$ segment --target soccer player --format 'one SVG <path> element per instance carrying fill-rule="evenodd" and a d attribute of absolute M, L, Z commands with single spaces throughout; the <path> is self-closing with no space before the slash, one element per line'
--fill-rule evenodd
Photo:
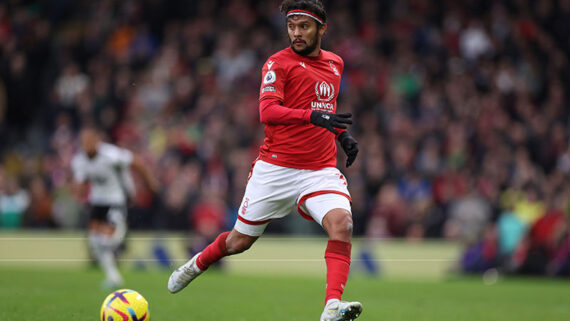
<path fill-rule="evenodd" d="M 362 311 L 362 303 L 340 301 L 347 280 L 351 258 L 351 239 L 353 223 L 351 213 L 351 201 L 346 179 L 336 167 L 337 148 L 335 141 L 336 137 L 347 156 L 346 167 L 350 166 L 358 155 L 357 141 L 346 131 L 347 125 L 352 123 L 350 114 L 336 114 L 337 98 L 344 64 L 342 59 L 334 53 L 321 49 L 321 39 L 327 28 L 325 11 L 321 2 L 316 0 L 284 0 L 280 8 L 285 15 L 290 47 L 280 51 L 270 57 L 263 66 L 259 101 L 260 119 L 265 125 L 265 140 L 258 157 L 253 165 L 233 231 L 220 234 L 215 241 L 172 273 L 167 288 L 173 293 L 180 291 L 211 265 L 223 257 L 246 251 L 256 241 L 270 221 L 288 215 L 295 207 L 303 217 L 318 222 L 330 236 L 325 253 L 327 272 L 325 305 L 320 321 L 354 320 Z"/>
<path fill-rule="evenodd" d="M 80 134 L 80 142 L 81 148 L 74 156 L 71 164 L 74 178 L 79 194 L 84 195 L 88 193 L 87 202 L 89 207 L 88 242 L 94 256 L 105 272 L 106 278 L 102 285 L 107 288 L 115 288 L 122 285 L 123 281 L 116 264 L 115 252 L 124 239 L 126 232 L 126 211 L 127 201 L 135 195 L 135 189 L 130 170 L 131 168 L 141 174 L 143 180 L 151 192 L 157 192 L 157 184 L 141 160 L 130 151 L 111 144 L 101 142 L 100 135 L 94 127 L 83 128 Z"/>

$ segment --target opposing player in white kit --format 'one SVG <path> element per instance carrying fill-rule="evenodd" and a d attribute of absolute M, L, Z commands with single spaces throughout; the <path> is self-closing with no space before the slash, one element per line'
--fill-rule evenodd
<path fill-rule="evenodd" d="M 346 130 L 346 124 L 351 124 L 350 114 L 336 114 L 336 104 L 344 62 L 337 54 L 320 49 L 321 39 L 326 29 L 326 14 L 321 2 L 317 0 L 284 0 L 280 9 L 286 16 L 286 24 L 291 46 L 272 55 L 263 66 L 260 93 L 260 121 L 265 124 L 265 140 L 258 157 L 254 163 L 238 215 L 238 219 L 232 231 L 223 233 L 210 245 L 172 273 L 167 288 L 173 293 L 180 291 L 212 264 L 223 257 L 245 251 L 256 241 L 270 221 L 288 215 L 295 207 L 304 218 L 316 221 L 325 229 L 329 236 L 325 257 L 327 272 L 325 304 L 320 321 L 354 320 L 362 312 L 362 305 L 358 302 L 340 301 L 348 276 L 350 263 L 352 226 L 351 201 L 346 179 L 336 167 L 337 151 L 335 137 L 339 142 L 347 156 L 347 167 L 352 164 L 358 152 L 357 142 Z"/>
<path fill-rule="evenodd" d="M 77 184 L 79 194 L 84 195 L 89 189 L 88 200 L 89 212 L 88 235 L 89 245 L 95 257 L 103 269 L 106 275 L 103 285 L 108 288 L 118 287 L 123 284 L 123 280 L 118 270 L 114 253 L 123 240 L 127 231 L 126 220 L 126 214 L 127 200 L 135 195 L 134 183 L 130 172 L 131 168 L 141 174 L 143 180 L 151 191 L 156 192 L 157 185 L 150 173 L 139 158 L 130 151 L 111 144 L 101 142 L 97 130 L 93 128 L 84 128 L 80 134 L 80 142 L 81 148 L 74 156 L 71 163 L 74 179 Z"/>

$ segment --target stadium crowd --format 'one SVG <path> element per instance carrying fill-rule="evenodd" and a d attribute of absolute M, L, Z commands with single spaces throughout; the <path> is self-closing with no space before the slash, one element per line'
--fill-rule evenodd
<path fill-rule="evenodd" d="M 570 98 L 567 93 L 570 83 L 570 0 L 453 1 L 449 0 L 348 1 L 327 1 L 329 28 L 324 38 L 324 48 L 343 56 L 345 65 L 339 103 L 340 112 L 352 111 L 356 118 L 351 130 L 362 149 L 353 167 L 342 169 L 350 181 L 356 234 L 372 237 L 437 238 L 460 239 L 470 245 L 462 261 L 466 270 L 482 270 L 498 265 L 531 272 L 568 273 L 570 250 Z M 162 193 L 154 198 L 143 189 L 134 200 L 129 220 L 132 228 L 199 230 L 207 234 L 233 225 L 247 176 L 263 137 L 257 105 L 262 65 L 271 54 L 288 46 L 277 1 L 201 0 L 197 1 L 65 0 L 45 2 L 10 0 L 0 4 L 0 228 L 76 228 L 83 225 L 81 202 L 73 195 L 69 164 L 77 145 L 77 132 L 83 124 L 98 124 L 107 135 L 108 140 L 143 155 L 162 185 Z M 290 232 L 276 221 L 269 226 L 275 232 Z"/>

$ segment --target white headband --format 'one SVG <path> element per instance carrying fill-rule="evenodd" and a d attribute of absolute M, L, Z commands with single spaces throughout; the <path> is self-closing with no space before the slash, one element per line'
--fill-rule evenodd
<path fill-rule="evenodd" d="M 301 15 L 310 17 L 317 21 L 319 23 L 324 25 L 323 20 L 314 14 L 310 12 L 302 10 L 292 10 L 287 13 L 287 18 L 294 15 Z"/>

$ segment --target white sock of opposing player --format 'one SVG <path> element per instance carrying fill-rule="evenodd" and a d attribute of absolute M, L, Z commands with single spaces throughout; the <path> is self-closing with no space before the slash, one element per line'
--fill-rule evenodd
<path fill-rule="evenodd" d="M 96 258 L 105 273 L 107 281 L 119 286 L 123 282 L 117 266 L 114 254 L 114 248 L 113 243 L 108 237 L 94 233 L 89 233 L 89 243 Z"/>
<path fill-rule="evenodd" d="M 122 285 L 123 281 L 118 269 L 113 251 L 109 249 L 105 249 L 101 252 L 99 261 L 105 272 L 107 280 L 116 285 Z"/>

